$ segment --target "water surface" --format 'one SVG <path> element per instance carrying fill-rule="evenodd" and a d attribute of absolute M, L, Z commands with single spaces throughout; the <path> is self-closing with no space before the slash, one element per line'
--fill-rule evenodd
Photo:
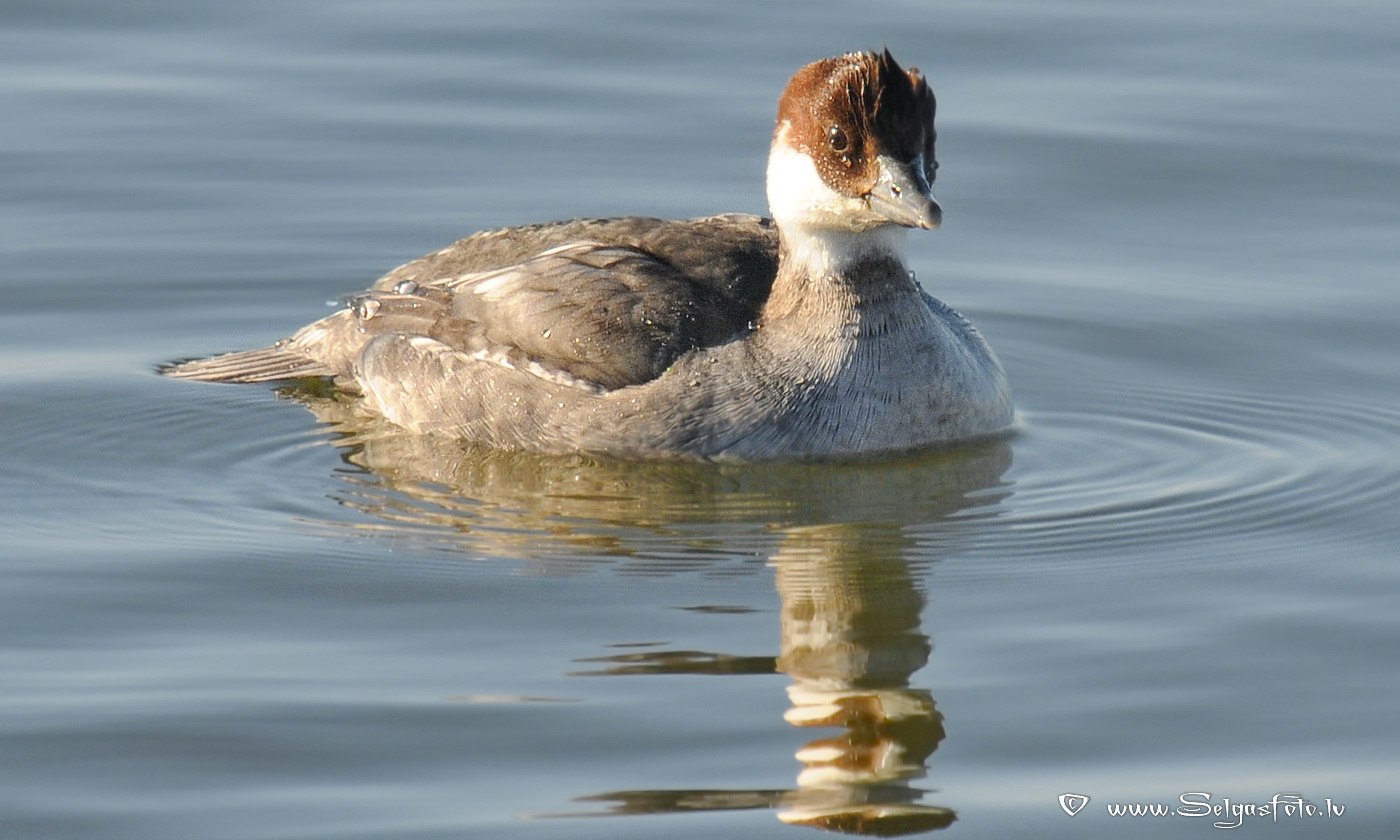
<path fill-rule="evenodd" d="M 0 36 L 0 246 L 0 418 L 0 640 L 0 836 L 81 838 L 780 837 L 835 831 L 978 837 L 1207 837 L 1221 818 L 1108 816 L 1110 803 L 1169 803 L 1192 791 L 1240 805 L 1291 792 L 1346 806 L 1332 817 L 1243 817 L 1251 837 L 1395 837 L 1400 666 L 1397 494 L 1400 490 L 1399 285 L 1400 106 L 1388 87 L 1400 41 L 1400 14 L 1388 3 L 873 3 L 854 20 L 842 4 L 298 3 L 151 3 L 10 4 Z M 941 231 L 910 237 L 920 282 L 974 319 L 1001 356 L 1015 387 L 1022 427 L 1013 439 L 873 463 L 741 466 L 638 464 L 480 452 L 357 419 L 334 397 L 160 380 L 159 362 L 274 341 L 389 268 L 481 227 L 579 215 L 762 212 L 762 167 L 777 94 L 793 69 L 818 56 L 883 45 L 928 72 L 939 94 Z M 1091 797 L 1073 818 L 1056 801 L 1066 792 Z"/>

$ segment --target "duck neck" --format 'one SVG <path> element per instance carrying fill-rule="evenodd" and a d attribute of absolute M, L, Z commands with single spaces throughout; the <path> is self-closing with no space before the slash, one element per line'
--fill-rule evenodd
<path fill-rule="evenodd" d="M 783 227 L 780 231 L 779 267 L 772 291 L 763 310 L 763 322 L 773 323 L 798 316 L 808 322 L 818 317 L 833 318 L 843 323 L 860 320 L 861 311 L 898 302 L 919 294 L 918 286 L 906 266 L 904 256 L 904 229 L 893 224 L 862 231 L 850 231 Z"/>

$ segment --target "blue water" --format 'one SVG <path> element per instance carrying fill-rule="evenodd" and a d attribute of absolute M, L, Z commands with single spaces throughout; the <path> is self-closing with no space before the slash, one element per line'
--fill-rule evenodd
<path fill-rule="evenodd" d="M 0 838 L 781 837 L 840 830 L 970 837 L 1199 837 L 1235 820 L 1249 837 L 1389 837 L 1399 834 L 1400 526 L 1400 341 L 1400 100 L 1395 97 L 1400 10 L 1385 2 L 730 3 L 693 6 L 604 3 L 74 3 L 9 3 L 0 15 L 0 536 Z M 941 230 L 909 239 L 919 280 L 979 324 L 1013 379 L 1022 428 L 1011 440 L 869 464 L 730 466 L 633 464 L 475 452 L 354 418 L 339 401 L 159 379 L 157 363 L 274 341 L 398 264 L 481 227 L 584 215 L 763 212 L 762 172 L 776 98 L 791 71 L 815 57 L 883 45 L 928 73 L 939 95 Z M 1111 817 L 1115 803 L 1168 803 L 1207 793 L 1221 816 Z M 1294 792 L 1338 815 L 1234 818 L 1230 808 Z M 1065 792 L 1091 797 L 1073 818 L 1056 801 Z"/>

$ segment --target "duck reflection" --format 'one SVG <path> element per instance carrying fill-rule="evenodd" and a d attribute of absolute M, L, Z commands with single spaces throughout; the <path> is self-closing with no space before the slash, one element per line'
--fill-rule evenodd
<path fill-rule="evenodd" d="M 943 720 L 928 689 L 910 688 L 910 677 L 927 663 L 932 645 L 919 624 L 924 602 L 901 552 L 891 550 L 899 541 L 897 535 L 841 526 L 791 535 L 774 561 L 776 582 L 781 599 L 781 649 L 777 668 L 794 679 L 787 691 L 792 705 L 784 716 L 790 724 L 803 727 L 839 727 L 843 733 L 810 742 L 796 754 L 804 766 L 797 779 L 797 789 L 781 803 L 780 820 L 857 833 L 888 835 L 944 827 L 955 819 L 950 808 L 917 804 L 923 793 L 910 783 L 925 775 L 926 761 L 944 737 Z"/>
<path fill-rule="evenodd" d="M 589 660 L 610 666 L 582 673 L 616 675 L 695 673 L 785 673 L 793 680 L 786 690 L 791 704 L 783 717 L 793 726 L 834 729 L 839 732 L 810 741 L 795 754 L 803 766 L 793 790 L 618 790 L 587 797 L 583 801 L 609 803 L 609 815 L 773 808 L 781 821 L 848 833 L 892 836 L 944 828 L 955 820 L 953 809 L 920 803 L 926 792 L 911 784 L 926 774 L 927 760 L 945 736 L 943 720 L 928 689 L 910 687 L 910 677 L 927 663 L 932 646 L 919 621 L 925 602 L 901 550 L 905 542 L 896 527 L 849 525 L 791 527 L 771 561 L 780 598 L 780 651 L 777 657 L 729 657 L 677 651 L 632 653 Z"/>
<path fill-rule="evenodd" d="M 911 677 L 927 664 L 932 646 L 920 623 L 925 601 L 915 566 L 956 542 L 956 528 L 929 528 L 952 517 L 990 513 L 1007 491 L 1000 482 L 1010 463 L 1010 447 L 1002 441 L 877 463 L 738 465 L 612 462 L 471 450 L 443 440 L 403 434 L 377 420 L 357 418 L 342 402 L 303 395 L 298 397 L 340 434 L 346 461 L 368 471 L 348 473 L 344 504 L 406 527 L 426 527 L 450 536 L 470 552 L 499 556 L 536 556 L 545 568 L 563 568 L 588 553 L 640 569 L 673 571 L 704 563 L 733 562 L 734 546 L 748 539 L 770 566 L 781 602 L 777 656 L 741 656 L 694 650 L 638 650 L 582 660 L 579 676 L 787 674 L 786 723 L 825 731 L 795 753 L 801 766 L 792 789 L 668 789 L 608 791 L 577 800 L 606 807 L 559 816 L 599 816 L 771 808 L 783 822 L 854 834 L 892 836 L 941 829 L 956 820 L 952 808 L 924 802 L 928 792 L 916 786 L 946 732 L 930 690 L 911 685 Z"/>

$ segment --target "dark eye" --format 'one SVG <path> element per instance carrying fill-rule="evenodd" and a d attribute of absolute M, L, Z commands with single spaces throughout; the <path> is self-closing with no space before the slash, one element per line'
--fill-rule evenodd
<path fill-rule="evenodd" d="M 831 149 L 835 152 L 840 153 L 849 150 L 849 141 L 845 132 L 839 126 L 833 125 L 828 128 L 828 141 Z"/>

